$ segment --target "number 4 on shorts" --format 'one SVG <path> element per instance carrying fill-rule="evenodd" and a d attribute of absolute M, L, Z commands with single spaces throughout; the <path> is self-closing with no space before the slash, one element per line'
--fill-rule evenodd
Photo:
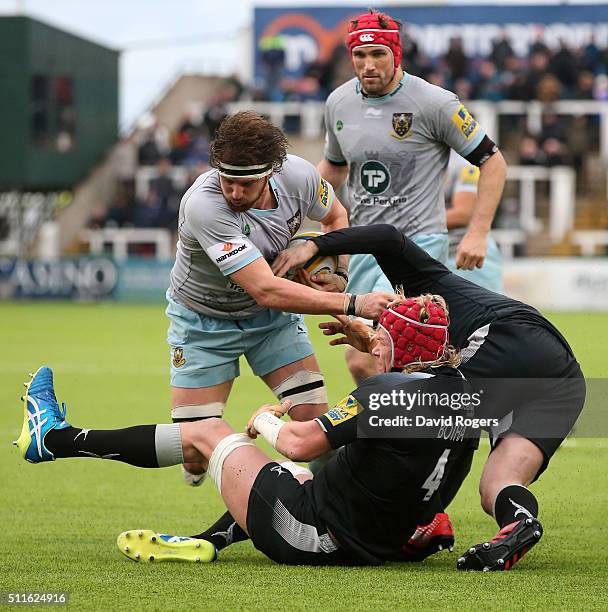
<path fill-rule="evenodd" d="M 422 488 L 428 490 L 422 501 L 429 501 L 432 496 L 439 487 L 441 483 L 448 458 L 451 449 L 445 449 L 431 473 L 422 486 Z"/>

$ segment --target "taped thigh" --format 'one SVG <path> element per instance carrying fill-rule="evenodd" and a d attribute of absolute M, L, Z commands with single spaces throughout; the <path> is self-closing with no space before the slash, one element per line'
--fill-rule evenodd
<path fill-rule="evenodd" d="M 293 406 L 305 404 L 322 404 L 328 401 L 326 389 L 324 385 L 324 376 L 320 373 L 307 370 L 302 370 L 289 377 L 279 385 L 272 389 L 276 396 L 281 401 L 288 399 L 292 401 Z"/>
<path fill-rule="evenodd" d="M 212 480 L 215 484 L 220 494 L 222 493 L 222 471 L 224 462 L 233 451 L 242 446 L 249 445 L 254 446 L 253 441 L 245 434 L 239 433 L 235 433 L 229 435 L 221 440 L 215 448 L 210 458 L 207 472 Z"/>
<path fill-rule="evenodd" d="M 204 404 L 187 404 L 176 406 L 172 408 L 172 418 L 174 422 L 195 421 L 213 417 L 222 418 L 225 406 L 225 403 L 221 402 L 212 402 Z"/>

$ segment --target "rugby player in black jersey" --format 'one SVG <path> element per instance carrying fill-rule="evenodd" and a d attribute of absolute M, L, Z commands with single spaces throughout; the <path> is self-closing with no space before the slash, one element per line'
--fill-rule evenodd
<path fill-rule="evenodd" d="M 496 519 L 500 530 L 493 539 L 469 548 L 457 562 L 458 569 L 489 570 L 509 569 L 541 538 L 543 531 L 538 519 L 538 502 L 528 487 L 546 468 L 551 458 L 574 425 L 583 407 L 585 396 L 585 382 L 579 365 L 569 345 L 559 331 L 533 307 L 487 290 L 456 276 L 390 225 L 375 225 L 337 231 L 317 237 L 297 248 L 282 252 L 272 265 L 274 273 L 281 276 L 287 269 L 301 264 L 314 255 L 372 253 L 393 286 L 402 286 L 407 295 L 429 293 L 442 295 L 450 310 L 450 342 L 461 351 L 462 361 L 459 369 L 468 380 L 492 379 L 485 402 L 500 419 L 499 425 L 490 429 L 491 451 L 484 468 L 480 483 L 481 506 Z M 449 502 L 449 495 L 441 494 L 445 505 Z M 464 474 L 452 478 L 459 484 Z"/>
<path fill-rule="evenodd" d="M 356 348 L 373 352 L 380 375 L 372 377 L 317 420 L 305 422 L 283 422 L 279 418 L 289 410 L 290 402 L 262 407 L 249 421 L 248 434 L 238 434 L 221 419 L 158 425 L 142 425 L 114 431 L 72 427 L 57 402 L 50 368 L 40 368 L 26 385 L 23 431 L 17 443 L 25 459 L 35 463 L 69 457 L 92 457 L 116 460 L 142 467 L 161 467 L 199 461 L 208 469 L 236 523 L 260 551 L 279 563 L 324 565 L 369 564 L 405 560 L 403 548 L 424 518 L 441 510 L 440 487 L 445 477 L 469 450 L 467 437 L 446 435 L 442 420 L 458 412 L 467 418 L 474 415 L 468 406 L 417 402 L 412 412 L 394 399 L 400 393 L 440 392 L 460 398 L 468 385 L 457 368 L 461 355 L 448 344 L 448 312 L 441 296 L 425 295 L 396 301 L 381 314 L 378 331 L 369 335 L 363 323 L 357 335 L 346 317 L 336 323 Z M 216 558 L 214 544 L 199 539 L 166 535 L 144 530 L 121 533 L 118 540 L 119 550 L 131 558 L 142 561 L 176 560 L 210 561 Z M 292 460 L 307 461 L 342 446 L 315 477 Z M 251 438 L 260 434 L 290 461 L 277 463 L 256 447 Z M 423 419 L 413 427 L 401 420 L 408 414 Z"/>

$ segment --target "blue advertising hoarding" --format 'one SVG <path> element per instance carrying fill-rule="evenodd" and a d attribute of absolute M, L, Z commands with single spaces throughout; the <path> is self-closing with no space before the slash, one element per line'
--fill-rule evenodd
<path fill-rule="evenodd" d="M 93 301 L 108 300 L 137 303 L 164 303 L 172 262 L 162 262 L 154 259 L 134 258 L 119 262 L 107 257 L 80 257 L 82 258 L 31 259 L 0 258 L 0 299 L 25 299 Z"/>
<path fill-rule="evenodd" d="M 406 30 L 425 54 L 432 58 L 443 55 L 447 50 L 450 38 L 462 37 L 465 53 L 470 56 L 485 56 L 489 54 L 494 39 L 506 32 L 517 55 L 525 57 L 531 44 L 541 32 L 544 42 L 551 48 L 556 48 L 562 38 L 572 49 L 586 44 L 593 35 L 599 48 L 608 46 L 608 5 L 533 5 L 466 5 L 389 7 L 375 6 L 377 10 L 384 11 L 403 22 Z M 347 21 L 365 11 L 364 7 L 303 7 L 256 8 L 254 12 L 254 42 L 255 78 L 262 79 L 264 72 L 261 56 L 262 41 L 280 36 L 285 54 L 284 75 L 298 77 L 309 63 L 317 61 L 328 62 L 335 47 L 344 41 Z"/>

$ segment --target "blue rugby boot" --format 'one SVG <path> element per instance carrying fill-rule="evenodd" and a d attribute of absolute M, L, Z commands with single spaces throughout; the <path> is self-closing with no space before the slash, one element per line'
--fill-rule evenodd
<path fill-rule="evenodd" d="M 64 403 L 61 409 L 55 395 L 53 384 L 53 374 L 50 368 L 42 366 L 34 374 L 30 374 L 31 380 L 25 383 L 26 393 L 23 398 L 24 404 L 24 413 L 22 430 L 18 439 L 15 443 L 19 448 L 21 456 L 29 462 L 36 463 L 55 460 L 54 455 L 44 446 L 44 440 L 47 433 L 54 429 L 64 429 L 71 426 L 65 419 L 67 409 Z"/>

